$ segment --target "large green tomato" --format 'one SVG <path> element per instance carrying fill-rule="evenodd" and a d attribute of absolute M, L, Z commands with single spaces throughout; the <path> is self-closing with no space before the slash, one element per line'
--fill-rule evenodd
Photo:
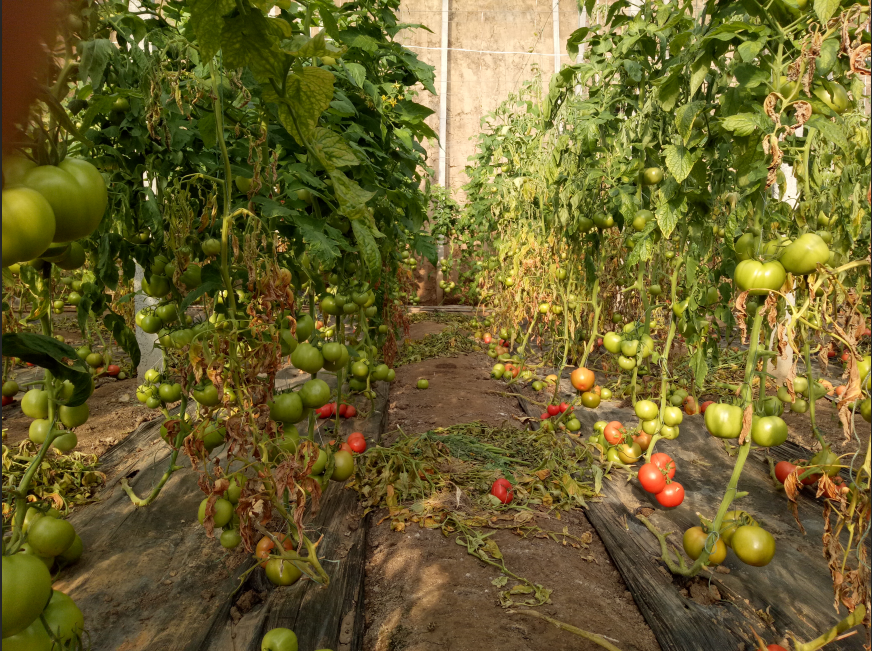
<path fill-rule="evenodd" d="M 2 261 L 5 266 L 34 259 L 41 255 L 52 243 L 56 227 L 55 215 L 49 202 L 37 190 L 21 187 L 2 191 Z"/>
<path fill-rule="evenodd" d="M 72 158 L 67 158 L 58 165 L 63 170 L 67 172 L 76 179 L 81 189 L 81 195 L 85 203 L 87 221 L 81 226 L 88 231 L 73 239 L 87 236 L 94 232 L 101 222 L 108 203 L 108 192 L 104 179 L 95 166 L 84 160 Z"/>
<path fill-rule="evenodd" d="M 818 264 L 824 264 L 830 259 L 830 251 L 825 241 L 815 233 L 805 233 L 783 250 L 779 260 L 786 271 L 798 275 L 804 275 L 815 272 Z"/>
<path fill-rule="evenodd" d="M 6 638 L 22 631 L 37 619 L 52 595 L 51 576 L 45 564 L 34 555 L 20 553 L 2 557 L 2 637 Z"/>
<path fill-rule="evenodd" d="M 55 636 L 59 638 L 62 642 L 67 643 L 83 634 L 84 628 L 84 618 L 82 612 L 70 597 L 58 590 L 54 590 L 48 605 L 42 614 L 45 618 L 49 628 Z"/>
<path fill-rule="evenodd" d="M 64 426 L 69 429 L 77 427 L 84 424 L 89 419 L 89 407 L 86 402 L 81 405 L 73 407 L 62 405 L 59 410 L 59 417 Z"/>
<path fill-rule="evenodd" d="M 63 242 L 75 240 L 90 234 L 95 226 L 89 212 L 90 205 L 82 187 L 76 177 L 60 167 L 46 165 L 34 168 L 25 175 L 24 185 L 39 192 L 49 203 L 55 216 L 56 225 L 52 241 Z"/>
<path fill-rule="evenodd" d="M 273 402 L 268 403 L 270 408 L 270 416 L 273 420 L 285 423 L 295 423 L 300 421 L 303 415 L 303 403 L 300 395 L 295 392 L 290 392 L 276 395 Z"/>
<path fill-rule="evenodd" d="M 141 285 L 144 292 L 150 296 L 157 298 L 164 298 L 170 291 L 170 285 L 167 278 L 159 275 L 153 274 L 150 279 L 143 278 Z"/>
<path fill-rule="evenodd" d="M 299 393 L 303 406 L 316 409 L 321 407 L 329 402 L 331 393 L 329 385 L 323 380 L 317 378 L 308 381 L 300 388 Z"/>
<path fill-rule="evenodd" d="M 705 412 L 704 418 L 706 427 L 713 436 L 727 439 L 738 438 L 742 431 L 743 415 L 743 410 L 739 406 L 720 403 L 716 403 L 708 406 Z"/>
<path fill-rule="evenodd" d="M 779 290 L 786 280 L 786 271 L 780 262 L 775 261 L 764 263 L 749 259 L 741 262 L 737 265 L 734 274 L 734 280 L 738 288 L 744 291 L 749 291 L 753 295 L 762 295 L 767 294 L 772 290 Z"/>
<path fill-rule="evenodd" d="M 657 405 L 652 400 L 641 400 L 635 403 L 634 409 L 636 416 L 640 418 L 643 421 L 649 421 L 653 420 L 657 417 L 659 410 Z"/>
<path fill-rule="evenodd" d="M 850 105 L 850 101 L 845 88 L 835 81 L 830 81 L 824 80 L 821 84 L 816 86 L 812 89 L 812 93 L 820 100 L 832 110 L 838 114 L 842 114 Z"/>
<path fill-rule="evenodd" d="M 291 362 L 297 368 L 305 372 L 312 374 L 317 373 L 324 365 L 324 359 L 321 352 L 314 346 L 303 340 L 291 354 Z"/>
<path fill-rule="evenodd" d="M 325 360 L 324 365 L 324 369 L 328 371 L 335 372 L 347 365 L 350 359 L 350 355 L 347 346 L 342 346 L 341 355 L 338 361 L 333 362 Z"/>
<path fill-rule="evenodd" d="M 731 539 L 731 545 L 737 557 L 743 562 L 751 566 L 760 567 L 767 565 L 775 555 L 775 541 L 773 536 L 767 531 L 756 525 L 744 525 L 737 528 Z"/>
<path fill-rule="evenodd" d="M 320 307 L 321 311 L 325 314 L 331 315 L 335 315 L 339 314 L 340 310 L 338 307 L 334 296 L 328 294 L 323 296 L 320 303 Z"/>
<path fill-rule="evenodd" d="M 31 389 L 25 393 L 21 401 L 21 408 L 23 413 L 28 417 L 34 419 L 45 419 L 48 415 L 48 406 L 49 396 L 47 391 L 39 389 Z"/>
<path fill-rule="evenodd" d="M 51 260 L 55 265 L 64 270 L 72 270 L 77 269 L 83 266 L 86 260 L 86 254 L 84 248 L 77 242 L 72 242 L 64 253 L 58 257 Z"/>
<path fill-rule="evenodd" d="M 212 383 L 210 383 L 200 388 L 194 388 L 192 394 L 195 400 L 201 405 L 208 407 L 212 407 L 218 405 L 220 401 L 217 389 Z"/>
<path fill-rule="evenodd" d="M 311 316 L 306 313 L 297 320 L 296 329 L 296 337 L 299 342 L 305 341 L 313 334 L 315 327 L 315 323 Z"/>
<path fill-rule="evenodd" d="M 738 238 L 734 244 L 734 248 L 740 261 L 749 260 L 756 252 L 760 241 L 759 238 L 752 233 L 745 233 Z"/>
<path fill-rule="evenodd" d="M 290 629 L 284 628 L 274 628 L 266 633 L 261 642 L 261 651 L 298 651 L 298 644 L 296 635 Z"/>
<path fill-rule="evenodd" d="M 232 503 L 224 498 L 218 498 L 214 504 L 214 509 L 213 520 L 216 527 L 223 527 L 229 523 L 233 516 L 234 510 Z M 209 498 L 207 497 L 201 501 L 198 511 L 198 520 L 201 524 L 205 521 L 207 504 Z"/>
<path fill-rule="evenodd" d="M 642 172 L 642 180 L 645 185 L 656 185 L 663 181 L 664 175 L 662 169 L 655 167 L 644 168 Z"/>
<path fill-rule="evenodd" d="M 29 529 L 27 540 L 37 555 L 48 557 L 58 556 L 67 550 L 75 540 L 75 531 L 72 525 L 68 521 L 48 516 L 44 516 L 33 522 Z"/>
<path fill-rule="evenodd" d="M 354 462 L 351 453 L 345 450 L 340 450 L 334 454 L 334 469 L 330 479 L 337 481 L 345 481 L 354 473 Z"/>
<path fill-rule="evenodd" d="M 271 558 L 266 562 L 265 571 L 268 580 L 275 585 L 280 586 L 285 586 L 292 585 L 301 578 L 302 573 L 292 562 L 277 558 Z M 296 650 L 296 645 L 291 648 Z"/>
<path fill-rule="evenodd" d="M 621 354 L 621 347 L 622 339 L 620 335 L 614 332 L 607 332 L 603 338 L 603 346 L 610 352 L 614 354 Z"/>
<path fill-rule="evenodd" d="M 751 433 L 752 439 L 755 444 L 762 447 L 771 447 L 780 445 L 786 441 L 788 436 L 788 429 L 785 421 L 778 416 L 768 416 L 764 417 L 755 417 L 752 422 Z"/>
<path fill-rule="evenodd" d="M 679 426 L 683 421 L 683 412 L 679 407 L 673 406 L 666 406 L 663 412 L 663 421 L 666 426 Z"/>

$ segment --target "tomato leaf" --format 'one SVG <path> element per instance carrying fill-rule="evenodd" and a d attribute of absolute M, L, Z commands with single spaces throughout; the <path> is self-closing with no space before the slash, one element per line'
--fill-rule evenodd
<path fill-rule="evenodd" d="M 360 64 L 351 62 L 347 63 L 343 62 L 343 66 L 348 73 L 350 81 L 360 88 L 362 88 L 366 77 L 366 69 Z"/>
<path fill-rule="evenodd" d="M 108 39 L 95 39 L 81 44 L 81 61 L 79 65 L 79 80 L 85 84 L 90 80 L 93 88 L 97 89 L 102 86 L 104 74 L 112 55 L 118 48 Z"/>
<path fill-rule="evenodd" d="M 754 132 L 758 127 L 755 115 L 751 113 L 741 113 L 726 118 L 721 122 L 721 126 L 725 129 L 732 132 L 737 136 L 747 136 Z"/>
<path fill-rule="evenodd" d="M 701 155 L 701 152 L 691 152 L 681 145 L 668 145 L 663 148 L 665 163 L 670 172 L 678 183 L 681 183 L 690 173 L 694 165 Z"/>
<path fill-rule="evenodd" d="M 833 143 L 836 144 L 846 152 L 850 152 L 850 145 L 842 129 L 836 124 L 821 115 L 813 114 L 806 124 L 809 127 L 819 130 L 823 137 Z"/>
<path fill-rule="evenodd" d="M 687 198 L 683 195 L 679 193 L 676 197 L 662 203 L 655 211 L 655 216 L 658 224 L 664 237 L 668 238 L 672 233 L 679 220 L 687 210 Z"/>
<path fill-rule="evenodd" d="M 235 0 L 193 0 L 190 5 L 191 15 L 189 26 L 193 31 L 199 46 L 201 60 L 204 64 L 210 61 L 221 47 L 221 40 L 224 23 L 223 16 L 231 12 L 236 6 Z"/>
<path fill-rule="evenodd" d="M 328 108 L 333 97 L 334 74 L 324 69 L 311 66 L 307 66 L 297 72 L 292 72 L 287 78 L 285 99 L 283 103 L 279 105 L 278 116 L 281 123 L 300 145 L 312 137 L 321 114 Z"/>
<path fill-rule="evenodd" d="M 711 56 L 707 53 L 702 53 L 694 62 L 691 67 L 690 96 L 692 98 L 700 87 L 709 71 L 712 61 Z"/>
<path fill-rule="evenodd" d="M 334 191 L 339 202 L 339 212 L 353 221 L 369 216 L 369 210 L 365 204 L 376 194 L 365 190 L 355 181 L 337 169 L 329 173 L 334 185 Z"/>
<path fill-rule="evenodd" d="M 332 172 L 342 167 L 350 167 L 358 164 L 360 160 L 342 136 L 333 130 L 320 127 L 316 127 L 310 145 L 317 158 L 328 172 Z"/>
<path fill-rule="evenodd" d="M 814 0 L 814 10 L 822 24 L 826 24 L 838 9 L 840 4 L 839 0 Z"/>
<path fill-rule="evenodd" d="M 352 220 L 352 227 L 361 255 L 369 270 L 372 276 L 375 277 L 379 274 L 381 267 L 381 255 L 374 237 L 369 227 L 362 220 Z"/>
<path fill-rule="evenodd" d="M 676 109 L 675 118 L 675 123 L 679 133 L 682 137 L 684 145 L 686 146 L 693 130 L 693 124 L 695 119 L 705 106 L 705 102 L 701 101 L 686 104 Z"/>
<path fill-rule="evenodd" d="M 134 367 L 139 365 L 141 358 L 141 352 L 135 334 L 127 325 L 123 317 L 111 311 L 103 317 L 103 322 L 105 327 L 112 332 L 114 340 L 129 356 Z"/>
<path fill-rule="evenodd" d="M 576 61 L 579 53 L 579 46 L 591 31 L 591 29 L 587 27 L 582 27 L 577 29 L 571 33 L 567 40 L 566 46 L 568 54 L 573 61 Z"/>
<path fill-rule="evenodd" d="M 49 371 L 57 378 L 70 381 L 74 388 L 73 394 L 66 404 L 70 406 L 82 405 L 93 392 L 93 382 L 89 371 L 82 360 L 78 358 L 75 349 L 48 336 L 40 334 L 17 333 L 7 333 L 2 336 L 3 355 L 17 357 Z M 65 360 L 71 360 L 70 364 Z"/>

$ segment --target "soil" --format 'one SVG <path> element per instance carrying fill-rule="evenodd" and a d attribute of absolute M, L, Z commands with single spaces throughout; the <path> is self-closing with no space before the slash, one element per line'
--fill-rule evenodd
<path fill-rule="evenodd" d="M 507 611 L 500 606 L 497 587 L 492 582 L 503 574 L 468 554 L 467 550 L 437 530 L 409 527 L 403 532 L 393 532 L 388 521 L 369 530 L 366 568 L 365 651 L 391 651 L 439 649 L 454 651 L 500 648 L 506 651 L 537 650 L 590 650 L 602 648 L 537 618 Z M 537 526 L 549 531 L 566 532 L 582 542 L 568 538 L 565 545 L 549 539 L 523 538 L 503 529 L 492 534 L 509 568 L 522 577 L 553 590 L 550 603 L 536 610 L 559 621 L 604 636 L 624 651 L 660 649 L 602 543 L 581 510 L 554 516 L 540 512 L 536 517 Z M 509 423 L 520 428 L 523 414 L 516 399 L 493 393 L 495 385 L 488 377 L 492 361 L 481 353 L 448 358 L 436 358 L 400 367 L 391 389 L 388 423 L 381 445 L 391 445 L 398 436 L 398 427 L 408 434 L 478 420 L 493 424 Z M 417 338 L 439 324 L 418 322 Z M 414 384 L 422 377 L 431 381 L 428 390 L 418 390 Z M 386 514 L 376 512 L 373 524 Z"/>
<path fill-rule="evenodd" d="M 479 420 L 495 425 L 507 422 L 520 426 L 516 419 L 522 415 L 516 399 L 502 397 L 493 393 L 495 386 L 489 375 L 492 362 L 484 354 L 471 354 L 454 357 L 431 358 L 418 363 L 405 365 L 396 369 L 397 378 L 391 387 L 388 425 L 382 438 L 382 445 L 390 445 L 397 439 L 399 428 L 408 433 L 423 432 L 436 427 L 442 427 Z M 429 382 L 428 389 L 422 390 L 415 388 L 419 378 L 426 378 Z"/>
<path fill-rule="evenodd" d="M 408 339 L 413 341 L 417 341 L 422 339 L 429 334 L 437 334 L 443 331 L 447 326 L 447 324 L 430 321 L 421 321 L 410 325 L 410 333 Z"/>

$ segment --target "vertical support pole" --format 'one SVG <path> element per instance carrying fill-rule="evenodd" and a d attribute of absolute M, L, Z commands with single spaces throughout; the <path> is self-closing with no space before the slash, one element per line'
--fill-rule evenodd
<path fill-rule="evenodd" d="M 578 28 L 586 27 L 588 20 L 587 11 L 585 7 L 581 6 L 580 0 L 578 3 Z M 584 62 L 586 43 L 582 42 L 579 46 L 578 55 L 576 61 L 578 63 Z M 574 89 L 575 94 L 582 97 L 583 91 L 583 87 L 581 84 L 577 84 Z"/>
<path fill-rule="evenodd" d="M 559 0 L 553 0 L 552 11 L 553 35 L 554 61 L 554 72 L 559 73 L 561 65 L 560 40 L 560 31 L 559 4 Z"/>
<path fill-rule="evenodd" d="M 448 82 L 449 4 L 449 0 L 442 0 L 440 71 L 439 139 L 438 184 L 446 189 L 447 177 L 447 151 L 448 143 L 447 120 Z M 436 303 L 440 305 L 444 298 L 444 293 L 439 284 L 443 279 L 439 264 L 444 257 L 444 245 L 440 243 L 437 248 L 436 289 Z"/>

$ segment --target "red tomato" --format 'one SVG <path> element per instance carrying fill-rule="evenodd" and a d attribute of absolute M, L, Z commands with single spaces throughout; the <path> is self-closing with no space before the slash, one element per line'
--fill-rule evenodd
<path fill-rule="evenodd" d="M 714 404 L 714 401 L 709 400 L 702 403 L 699 408 L 699 412 L 700 414 L 704 414 L 707 408 L 712 404 Z"/>
<path fill-rule="evenodd" d="M 570 376 L 570 381 L 573 387 L 578 391 L 582 392 L 589 391 L 595 384 L 595 376 L 592 370 L 582 367 L 574 369 Z"/>
<path fill-rule="evenodd" d="M 848 360 L 850 356 L 849 350 L 845 350 L 840 357 L 841 361 L 847 363 Z"/>
<path fill-rule="evenodd" d="M 10 396 L 2 396 L 2 406 L 6 406 L 13 403 L 14 402 L 14 398 Z"/>
<path fill-rule="evenodd" d="M 784 484 L 788 476 L 794 471 L 797 466 L 789 461 L 781 461 L 775 465 L 774 471 L 776 477 L 780 483 Z"/>
<path fill-rule="evenodd" d="M 513 491 L 513 486 L 507 479 L 503 478 L 498 478 L 494 483 L 494 485 L 501 485 L 506 488 L 507 491 Z"/>
<path fill-rule="evenodd" d="M 554 405 L 552 404 L 547 406 L 547 411 L 550 416 L 554 416 L 560 413 L 561 411 L 559 406 L 558 405 Z"/>
<path fill-rule="evenodd" d="M 789 651 L 780 645 L 774 644 L 769 644 L 767 647 L 767 651 Z"/>
<path fill-rule="evenodd" d="M 347 444 L 352 452 L 357 453 L 362 453 L 367 449 L 367 445 L 365 440 L 362 435 L 359 437 L 352 438 L 352 436 L 349 436 Z"/>
<path fill-rule="evenodd" d="M 120 373 L 121 369 L 118 365 L 112 364 L 108 365 L 106 370 L 107 374 L 113 377 L 117 376 Z"/>
<path fill-rule="evenodd" d="M 357 413 L 356 407 L 352 405 L 348 405 L 346 410 L 345 417 L 348 418 L 352 418 L 356 417 Z"/>
<path fill-rule="evenodd" d="M 270 555 L 271 551 L 275 546 L 271 539 L 264 535 L 257 544 L 255 554 L 258 558 L 267 559 Z M 290 550 L 294 549 L 294 543 L 291 537 L 287 537 L 284 533 L 273 532 L 273 536 L 282 543 L 282 545 L 286 550 Z M 261 563 L 261 567 L 266 568 L 266 560 Z"/>
<path fill-rule="evenodd" d="M 560 414 L 566 412 L 569 407 L 568 403 L 562 402 L 558 405 L 559 410 Z"/>
<path fill-rule="evenodd" d="M 677 482 L 671 482 L 659 493 L 657 493 L 655 497 L 660 504 L 665 507 L 670 508 L 676 507 L 682 503 L 685 496 L 685 492 L 683 486 Z"/>
<path fill-rule="evenodd" d="M 340 417 L 348 417 L 346 416 L 348 405 L 344 404 L 343 404 L 341 405 L 340 405 L 338 410 Z"/>
<path fill-rule="evenodd" d="M 666 477 L 661 469 L 654 464 L 649 462 L 642 465 L 638 473 L 639 482 L 644 490 L 650 493 L 659 494 L 666 486 Z"/>
<path fill-rule="evenodd" d="M 836 357 L 838 353 L 837 352 L 837 351 L 833 349 L 829 349 L 827 353 L 827 357 L 831 359 Z"/>
<path fill-rule="evenodd" d="M 485 333 L 483 336 L 482 341 L 487 344 L 490 344 L 492 341 L 492 337 L 490 333 Z"/>
<path fill-rule="evenodd" d="M 819 473 L 813 474 L 800 481 L 804 485 L 812 485 L 817 482 L 821 475 Z M 800 468 L 800 476 L 805 470 L 805 468 Z"/>
<path fill-rule="evenodd" d="M 670 480 L 675 476 L 676 467 L 675 463 L 671 457 L 665 453 L 659 452 L 653 454 L 651 457 L 651 463 L 655 464 L 657 467 L 667 471 L 667 475 Z"/>
<path fill-rule="evenodd" d="M 502 483 L 494 482 L 489 493 L 495 496 L 498 500 L 504 504 L 509 504 L 513 499 L 513 491 L 509 490 Z"/>
<path fill-rule="evenodd" d="M 542 413 L 540 417 L 541 420 L 547 420 L 552 415 L 547 412 Z"/>
<path fill-rule="evenodd" d="M 604 437 L 609 444 L 614 445 L 622 441 L 625 433 L 623 425 L 617 421 L 612 421 L 605 426 L 603 433 Z"/>
<path fill-rule="evenodd" d="M 344 450 L 350 453 L 354 452 L 351 446 L 348 442 L 342 442 L 340 445 L 340 450 Z"/>
<path fill-rule="evenodd" d="M 647 452 L 648 448 L 650 445 L 652 438 L 652 436 L 642 432 L 637 435 L 633 437 L 633 441 L 638 444 L 643 452 Z"/>
<path fill-rule="evenodd" d="M 603 337 L 602 339 L 601 337 L 597 339 L 597 341 L 596 345 L 601 347 L 603 344 Z"/>

